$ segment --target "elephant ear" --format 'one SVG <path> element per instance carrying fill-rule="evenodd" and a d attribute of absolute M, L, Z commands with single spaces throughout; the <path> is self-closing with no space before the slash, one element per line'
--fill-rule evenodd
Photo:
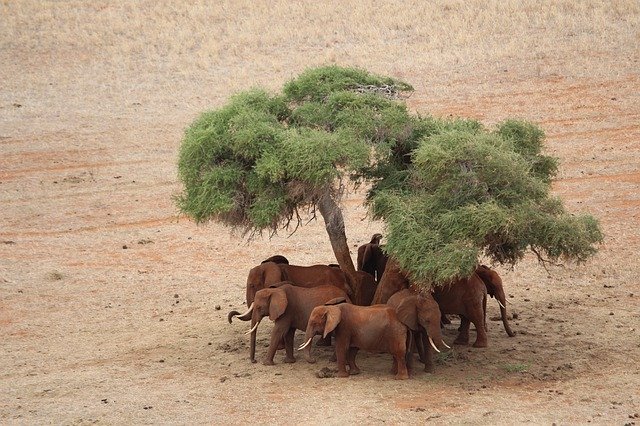
<path fill-rule="evenodd" d="M 396 309 L 396 314 L 399 320 L 404 324 L 410 329 L 415 331 L 418 330 L 418 320 L 416 304 L 416 296 L 412 297 L 405 297 L 399 304 Z"/>
<path fill-rule="evenodd" d="M 323 338 L 326 338 L 328 334 L 332 332 L 336 328 L 340 321 L 341 317 L 341 310 L 337 307 L 327 307 L 326 312 L 326 318 L 325 327 L 323 335 Z"/>
<path fill-rule="evenodd" d="M 273 289 L 270 299 L 269 310 L 269 317 L 272 321 L 276 321 L 279 317 L 283 315 L 286 309 L 288 302 L 285 291 L 281 289 Z"/>

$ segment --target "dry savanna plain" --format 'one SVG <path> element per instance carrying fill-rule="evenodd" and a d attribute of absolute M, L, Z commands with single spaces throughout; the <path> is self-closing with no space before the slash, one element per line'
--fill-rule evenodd
<path fill-rule="evenodd" d="M 0 424 L 248 424 L 382 424 L 456 423 L 479 424 L 640 424 L 640 4 L 636 1 L 386 1 L 360 0 L 340 2 L 282 1 L 0 1 Z M 322 222 L 314 220 L 294 232 L 246 240 L 213 222 L 198 226 L 178 212 L 172 198 L 181 191 L 176 163 L 183 130 L 204 110 L 221 107 L 232 94 L 258 85 L 274 92 L 307 68 L 327 64 L 354 66 L 409 81 L 416 90 L 406 102 L 415 113 L 477 118 L 489 127 L 511 116 L 536 122 L 546 132 L 546 152 L 560 159 L 560 171 L 552 187 L 571 212 L 587 212 L 599 218 L 605 237 L 597 255 L 583 265 L 541 266 L 533 255 L 511 269 L 500 266 L 516 336 L 509 339 L 497 318 L 499 305 L 491 298 L 488 305 L 489 348 L 458 347 L 437 357 L 435 375 L 417 370 L 408 381 L 392 380 L 390 355 L 359 353 L 360 375 L 346 379 L 334 378 L 329 348 L 313 348 L 319 362 L 286 364 L 278 352 L 275 367 L 248 362 L 247 322 L 226 323 L 227 311 L 244 307 L 244 285 L 249 269 L 271 254 L 282 254 L 298 265 L 335 262 Z M 343 199 L 348 241 L 353 250 L 385 227 L 368 216 L 361 191 L 351 190 Z M 271 323 L 264 321 L 258 333 L 258 357 L 264 355 Z M 452 344 L 458 320 L 444 330 L 445 342 Z"/>

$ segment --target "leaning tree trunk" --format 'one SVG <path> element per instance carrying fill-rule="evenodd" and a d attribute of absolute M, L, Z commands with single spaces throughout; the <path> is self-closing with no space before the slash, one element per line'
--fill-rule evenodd
<path fill-rule="evenodd" d="M 317 205 L 324 220 L 326 229 L 337 261 L 341 269 L 346 275 L 353 293 L 352 296 L 359 300 L 360 279 L 355 269 L 353 261 L 350 254 L 345 231 L 345 226 L 342 211 L 330 194 L 328 189 L 320 198 Z"/>

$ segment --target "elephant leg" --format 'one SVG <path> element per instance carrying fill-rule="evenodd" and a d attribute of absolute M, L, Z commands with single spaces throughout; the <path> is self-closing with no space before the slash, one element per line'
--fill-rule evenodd
<path fill-rule="evenodd" d="M 415 335 L 415 346 L 417 350 L 420 362 L 425 363 L 426 361 L 426 350 L 429 346 L 425 333 L 417 333 L 417 335 Z"/>
<path fill-rule="evenodd" d="M 488 346 L 487 333 L 485 327 L 484 319 L 482 316 L 473 320 L 472 321 L 476 329 L 477 337 L 473 347 L 479 348 L 483 348 Z"/>
<path fill-rule="evenodd" d="M 426 333 L 421 333 L 421 339 L 423 342 L 425 352 L 424 354 L 425 358 L 423 362 L 424 362 L 425 366 L 424 371 L 428 373 L 434 373 L 435 369 L 433 359 L 433 350 L 431 346 L 428 342 L 428 337 Z"/>
<path fill-rule="evenodd" d="M 459 328 L 459 334 L 453 343 L 459 345 L 467 345 L 469 342 L 469 335 L 470 321 L 466 316 L 460 315 L 461 320 L 461 324 Z"/>
<path fill-rule="evenodd" d="M 336 339 L 335 349 L 337 361 L 338 371 L 337 376 L 342 378 L 349 377 L 349 373 L 346 369 L 347 358 L 349 349 L 349 343 L 350 343 L 348 339 L 342 339 L 340 340 Z"/>
<path fill-rule="evenodd" d="M 405 348 L 399 348 L 394 351 L 393 355 L 394 359 L 394 369 L 396 372 L 395 379 L 399 380 L 408 379 L 409 377 L 407 366 L 405 362 L 406 350 Z"/>
<path fill-rule="evenodd" d="M 286 356 L 284 360 L 285 363 L 292 363 L 297 362 L 293 354 L 293 347 L 295 331 L 295 328 L 290 328 L 286 333 L 284 337 L 285 343 L 285 348 Z M 308 345 L 308 349 L 309 347 L 312 345 Z"/>
<path fill-rule="evenodd" d="M 352 375 L 356 375 L 360 373 L 359 369 L 355 363 L 355 359 L 358 351 L 358 348 L 352 347 L 350 348 L 349 349 L 348 356 L 349 370 L 349 374 Z"/>
<path fill-rule="evenodd" d="M 274 357 L 279 345 L 283 340 L 287 331 L 288 331 L 288 326 L 284 326 L 283 324 L 276 323 L 273 328 L 270 339 L 270 343 L 267 352 L 262 362 L 265 365 L 274 365 Z"/>

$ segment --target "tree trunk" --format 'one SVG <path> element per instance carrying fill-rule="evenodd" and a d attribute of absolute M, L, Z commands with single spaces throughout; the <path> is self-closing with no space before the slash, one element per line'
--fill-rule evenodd
<path fill-rule="evenodd" d="M 341 210 L 327 190 L 324 195 L 318 200 L 318 208 L 324 220 L 326 229 L 337 261 L 341 269 L 347 276 L 350 282 L 349 283 L 353 291 L 357 292 L 359 280 L 350 254 L 345 231 L 344 218 Z"/>

